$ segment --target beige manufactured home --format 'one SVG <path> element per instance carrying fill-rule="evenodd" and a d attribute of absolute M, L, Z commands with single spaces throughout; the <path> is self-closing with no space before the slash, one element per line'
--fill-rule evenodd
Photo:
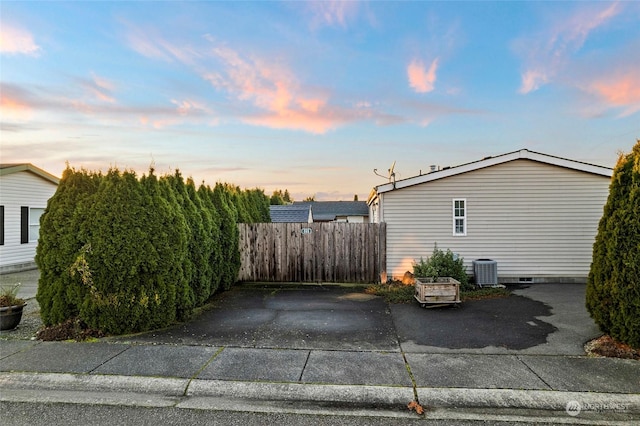
<path fill-rule="evenodd" d="M 525 149 L 458 166 L 452 167 L 378 186 L 372 192 L 368 201 L 372 221 L 387 223 L 387 275 L 397 278 L 412 270 L 413 262 L 431 254 L 436 243 L 441 250 L 449 249 L 464 258 L 469 275 L 473 274 L 472 261 L 479 259 L 492 259 L 497 266 L 498 280 L 502 283 L 559 281 L 564 282 L 584 282 L 589 272 L 593 244 L 606 200 L 613 169 L 538 153 Z"/>

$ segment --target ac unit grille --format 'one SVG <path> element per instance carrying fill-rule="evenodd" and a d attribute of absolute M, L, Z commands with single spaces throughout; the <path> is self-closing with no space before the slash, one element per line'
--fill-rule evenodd
<path fill-rule="evenodd" d="M 498 285 L 497 266 L 497 262 L 489 259 L 481 259 L 473 261 L 475 281 L 478 286 L 494 286 Z"/>

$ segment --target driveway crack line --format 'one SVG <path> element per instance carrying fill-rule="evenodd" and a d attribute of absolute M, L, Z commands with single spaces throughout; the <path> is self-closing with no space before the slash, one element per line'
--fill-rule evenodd
<path fill-rule="evenodd" d="M 544 383 L 550 390 L 554 390 L 554 388 L 548 383 L 538 374 L 518 355 L 516 355 L 516 359 L 519 361 L 530 371 Z"/>
<path fill-rule="evenodd" d="M 193 380 L 195 380 L 204 369 L 208 367 L 210 363 L 214 361 L 218 356 L 225 348 L 225 346 L 221 346 L 216 352 L 216 353 L 211 356 L 209 360 L 203 364 L 201 368 L 196 371 L 192 376 L 188 378 L 183 394 L 183 396 L 187 396 L 188 392 L 188 390 Z"/>
<path fill-rule="evenodd" d="M 299 383 L 302 383 L 302 378 L 306 369 L 308 362 L 310 357 L 311 351 L 309 351 L 308 350 L 306 359 L 298 380 Z"/>
<path fill-rule="evenodd" d="M 407 372 L 412 383 L 412 387 L 414 395 L 414 401 L 420 404 L 420 402 L 418 396 L 417 387 L 417 383 L 411 369 L 411 367 L 406 357 L 406 355 L 402 350 L 401 353 L 404 361 Z"/>
<path fill-rule="evenodd" d="M 134 345 L 126 345 L 126 348 L 125 348 L 107 359 L 102 362 L 94 368 L 88 371 L 87 374 L 92 374 L 99 368 L 112 360 L 131 348 Z"/>

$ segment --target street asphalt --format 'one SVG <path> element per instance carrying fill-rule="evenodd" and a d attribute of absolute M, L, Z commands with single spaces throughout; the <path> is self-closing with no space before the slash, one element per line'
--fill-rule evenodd
<path fill-rule="evenodd" d="M 416 303 L 390 306 L 380 298 L 364 294 L 361 287 L 318 285 L 241 285 L 217 296 L 214 308 L 185 324 L 143 334 L 106 338 L 93 342 L 43 342 L 32 340 L 0 339 L 0 401 L 17 402 L 42 401 L 208 409 L 271 410 L 339 410 L 345 407 L 400 416 L 409 415 L 406 405 L 415 399 L 427 409 L 426 418 L 440 418 L 443 414 L 484 410 L 492 415 L 525 416 L 543 413 L 562 423 L 611 424 L 640 421 L 640 361 L 585 356 L 584 343 L 600 334 L 584 308 L 584 284 L 538 284 L 517 288 L 510 298 L 463 302 L 460 307 L 423 309 Z M 2 281 L 37 279 L 37 273 L 3 275 Z M 25 297 L 34 297 L 37 286 L 26 285 L 34 290 Z"/>

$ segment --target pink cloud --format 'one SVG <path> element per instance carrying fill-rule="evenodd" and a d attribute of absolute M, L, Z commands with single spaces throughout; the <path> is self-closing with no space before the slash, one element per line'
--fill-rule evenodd
<path fill-rule="evenodd" d="M 407 67 L 407 74 L 410 87 L 419 93 L 427 93 L 433 91 L 436 78 L 436 73 L 438 65 L 438 58 L 433 60 L 428 69 L 426 69 L 422 61 L 414 59 Z"/>
<path fill-rule="evenodd" d="M 27 103 L 20 99 L 9 96 L 5 93 L 0 99 L 0 111 L 2 116 L 8 118 L 24 121 L 29 119 L 31 115 L 31 107 Z"/>
<path fill-rule="evenodd" d="M 0 84 L 0 93 L 3 93 L 0 97 L 0 115 L 5 119 L 9 119 L 22 121 L 26 121 L 31 118 L 34 107 L 34 103 L 30 92 L 12 84 Z"/>
<path fill-rule="evenodd" d="M 609 106 L 623 109 L 621 115 L 622 117 L 630 115 L 640 111 L 640 76 L 636 69 L 623 74 L 617 74 L 602 78 L 596 79 L 588 84 L 585 90 L 596 95 Z"/>
<path fill-rule="evenodd" d="M 84 79 L 80 80 L 82 85 L 91 98 L 102 102 L 115 103 L 115 99 L 112 93 L 116 86 L 114 83 L 107 79 L 99 76 L 92 72 L 91 79 Z"/>
<path fill-rule="evenodd" d="M 37 56 L 41 49 L 35 42 L 32 35 L 27 31 L 23 29 L 2 23 L 0 26 L 0 53 L 7 54 L 22 54 L 34 56 Z"/>
<path fill-rule="evenodd" d="M 581 49 L 586 40 L 592 32 L 608 23 L 612 18 L 621 13 L 622 9 L 619 3 L 612 3 L 603 8 L 602 4 L 581 7 L 578 11 L 569 16 L 556 17 L 556 22 L 536 36 L 522 38 L 514 43 L 515 49 L 525 58 L 525 66 L 521 76 L 521 85 L 518 91 L 522 94 L 529 93 L 552 81 L 565 67 L 571 56 Z"/>
<path fill-rule="evenodd" d="M 241 119 L 248 123 L 272 128 L 301 130 L 313 133 L 324 133 L 342 124 L 358 119 L 358 114 L 347 110 L 329 107 L 326 93 L 305 89 L 300 85 L 296 76 L 287 68 L 276 63 L 267 63 L 259 58 L 242 56 L 236 51 L 225 46 L 216 46 L 212 50 L 223 63 L 224 71 L 220 73 L 206 73 L 202 76 L 215 87 L 226 91 L 240 100 L 252 102 L 254 106 L 263 112 L 255 114 L 247 114 Z"/>

